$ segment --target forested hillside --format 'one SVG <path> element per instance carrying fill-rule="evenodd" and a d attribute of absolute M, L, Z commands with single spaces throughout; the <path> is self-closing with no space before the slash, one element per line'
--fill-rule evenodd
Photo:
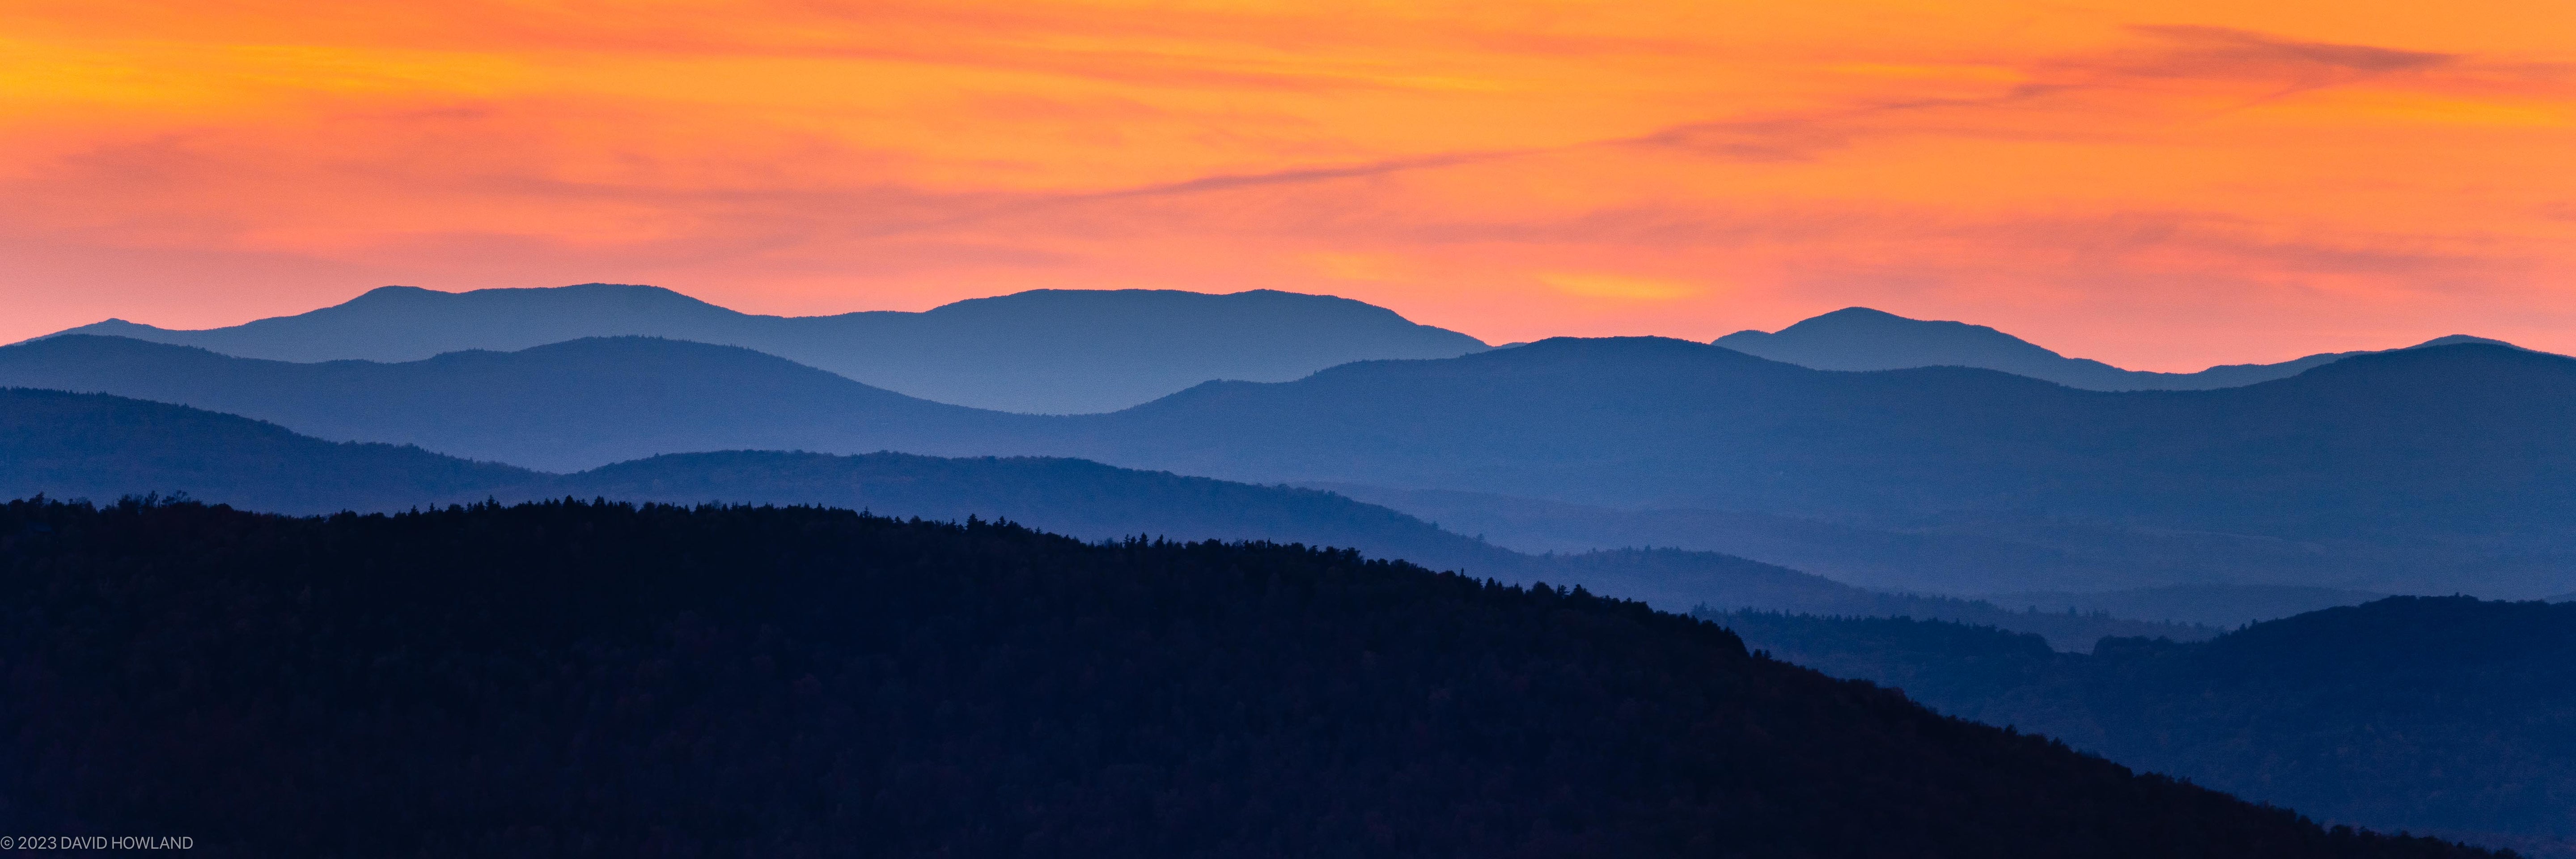
<path fill-rule="evenodd" d="M 851 456 L 771 451 L 722 451 L 666 455 L 609 465 L 498 493 L 503 501 L 566 496 L 690 504 L 709 502 L 821 505 L 948 521 L 1002 518 L 1061 534 L 1092 540 L 1134 537 L 1278 541 L 1357 548 L 1377 557 L 1410 559 L 1435 568 L 1514 574 L 1527 558 L 1382 507 L 1317 490 L 1258 485 L 1119 468 L 1079 459 L 1023 457 L 943 458 L 884 452 Z"/>
<path fill-rule="evenodd" d="M 1886 683 L 1943 712 L 2053 736 L 2124 763 L 2355 824 L 2470 834 L 2576 856 L 2576 671 L 2576 605 L 2447 598 L 2400 597 L 2262 623 L 2198 644 L 2108 638 L 2090 655 L 2054 652 L 2036 637 L 1936 622 L 1815 618 L 1752 613 L 1713 615 L 1777 657 L 1835 674 Z"/>
<path fill-rule="evenodd" d="M 1801 571 L 1713 552 L 1638 548 L 1535 554 L 1510 551 L 1389 509 L 1328 492 L 1282 486 L 1264 486 L 1112 467 L 1084 460 L 1053 458 L 939 458 L 890 453 L 844 456 L 802 453 L 731 451 L 670 455 L 603 467 L 496 493 L 503 501 L 571 497 L 688 504 L 710 502 L 822 505 L 952 521 L 998 517 L 1057 533 L 1093 540 L 1135 537 L 1277 541 L 1355 549 L 1374 557 L 1522 583 L 1571 584 L 1681 613 L 1703 606 L 1844 615 L 1938 618 L 2038 633 L 2062 648 L 2088 649 L 2103 636 L 2159 636 L 2194 641 L 2218 632 L 2207 627 L 2135 620 L 2098 612 L 2011 611 L 1988 602 L 1865 590 Z"/>
<path fill-rule="evenodd" d="M 2049 740 L 1932 715 L 1888 691 L 1753 656 L 1722 627 L 1583 594 L 1530 591 L 1338 553 L 1269 545 L 1087 544 L 1007 526 L 908 523 L 824 509 L 680 508 L 567 503 L 296 520 L 186 504 L 88 507 L 13 501 L 0 509 L 0 693 L 45 707 L 0 707 L 0 817 L 28 831 L 189 833 L 205 855 L 1174 856 L 1747 856 L 2427 857 L 2476 855 L 2441 843 L 2324 830 L 2292 815 L 2075 754 Z"/>

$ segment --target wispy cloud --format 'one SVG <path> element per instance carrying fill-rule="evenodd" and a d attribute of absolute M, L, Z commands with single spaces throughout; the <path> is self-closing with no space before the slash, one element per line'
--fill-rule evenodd
<path fill-rule="evenodd" d="M 1353 164 L 1293 168 L 1259 173 L 1223 174 L 1116 190 L 1066 196 L 1068 201 L 1111 200 L 1125 198 L 1180 195 L 1281 185 L 1302 184 L 1379 176 L 1408 171 L 1447 167 L 1489 161 L 1525 153 L 1509 152 L 1454 152 L 1397 158 Z"/>
<path fill-rule="evenodd" d="M 2184 25 L 2135 25 L 2129 30 L 2171 43 L 2174 47 L 2155 61 L 2127 70 L 2134 74 L 2220 78 L 2339 77 L 2344 79 L 2439 66 L 2463 60 L 2462 54 L 2408 50 L 2365 45 L 2299 41 L 2251 31 L 2219 27 Z"/>
<path fill-rule="evenodd" d="M 1548 4 L 1112 4 L 1070 0 L 762 0 L 728 4 L 397 0 L 326 8 L 280 0 L 188 5 L 30 0 L 0 10 L 12 50 L 0 54 L 0 199 L 0 247 L 37 262 L 0 274 L 16 326 L 41 328 L 152 314 L 129 297 L 158 293 L 205 325 L 306 308 L 378 280 L 451 287 L 658 279 L 754 309 L 803 312 L 911 305 L 1034 286 L 1267 287 L 1348 293 L 1498 341 L 1561 333 L 1713 334 L 1858 302 L 2032 324 L 2079 353 L 2154 366 L 2219 337 L 2126 344 L 2124 319 L 2275 331 L 2287 349 L 2341 347 L 2313 318 L 2501 332 L 2473 321 L 2576 311 L 2576 255 L 2565 233 L 2576 177 L 2561 167 L 2576 117 L 2576 65 L 2496 23 L 2417 3 L 2357 10 L 2331 39 L 2212 0 L 2082 10 L 2018 0 L 1914 8 L 1645 2 L 1580 9 Z M 227 319 L 196 289 L 245 296 Z"/>

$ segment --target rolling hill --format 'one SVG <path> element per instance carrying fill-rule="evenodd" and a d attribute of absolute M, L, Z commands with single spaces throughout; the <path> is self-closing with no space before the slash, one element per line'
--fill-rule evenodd
<path fill-rule="evenodd" d="M 910 398 L 748 349 L 639 337 L 584 339 L 507 352 L 466 351 L 405 363 L 350 361 L 303 363 L 236 358 L 193 347 L 163 345 L 123 338 L 70 335 L 0 348 L 0 384 L 96 392 L 186 405 L 271 421 L 319 438 L 412 444 L 470 459 L 500 461 L 548 471 L 572 471 L 665 453 L 735 449 L 798 449 L 856 453 L 890 448 L 937 454 L 939 438 L 988 438 L 1035 418 L 952 406 Z M 983 453 L 970 443 L 955 452 Z"/>
<path fill-rule="evenodd" d="M 1979 602 L 1872 592 L 1797 571 L 1709 552 L 1631 550 L 1536 556 L 1506 550 L 1380 507 L 1327 492 L 1227 482 L 1054 458 L 940 458 L 888 452 L 855 456 L 743 451 L 664 455 L 563 476 L 458 460 L 410 448 L 325 442 L 234 416 L 118 397 L 0 389 L 0 488 L 15 498 L 37 494 L 108 501 L 151 492 L 281 512 L 381 511 L 498 499 L 513 501 L 572 497 L 694 504 L 709 502 L 818 505 L 937 520 L 1004 519 L 1092 541 L 1139 537 L 1268 541 L 1331 546 L 1519 583 L 1577 584 L 1672 610 L 1750 607 L 1835 614 L 1939 617 L 2042 633 L 2070 647 L 2087 647 L 2106 634 L 2205 638 L 2208 628 L 2133 621 L 2096 613 L 2016 612 Z"/>
<path fill-rule="evenodd" d="M 1446 361 L 1359 362 L 1285 384 L 1213 383 L 1125 412 L 1067 422 L 1094 437 L 1183 471 L 1468 490 L 1614 505 L 1697 501 L 1715 509 L 1894 517 L 1961 511 L 2036 512 L 2085 517 L 2132 517 L 2182 526 L 2256 526 L 2259 531 L 2329 533 L 2426 516 L 2447 527 L 2482 531 L 2502 521 L 2555 520 L 2554 507 L 2531 499 L 2569 500 L 2576 485 L 2560 479 L 2576 462 L 2576 360 L 2483 345 L 2450 346 L 2356 357 L 2277 382 L 2210 392 L 2084 392 L 1991 371 L 1944 367 L 1870 373 L 1818 372 L 1678 340 L 1614 338 L 1553 340 Z"/>
<path fill-rule="evenodd" d="M 752 448 L 848 453 L 892 450 L 939 455 L 1050 455 L 1254 483 L 1331 482 L 1475 492 L 1602 506 L 1741 511 L 1886 529 L 1933 528 L 1951 537 L 2065 541 L 2098 558 L 2146 542 L 2215 559 L 2178 565 L 2162 580 L 2066 567 L 1979 580 L 1976 592 L 2081 591 L 2191 584 L 2291 585 L 2368 591 L 2536 596 L 2569 590 L 2576 526 L 2559 512 L 2576 506 L 2576 359 L 2473 343 L 2357 356 L 2274 382 L 2210 391 L 2100 393 L 1967 367 L 1856 373 L 1814 371 L 1702 344 L 1652 338 L 1560 339 L 1443 360 L 1356 362 L 1286 383 L 1213 382 L 1122 412 L 1057 418 L 978 411 L 907 398 L 744 349 L 638 338 L 580 340 L 512 353 L 459 353 L 410 364 L 262 362 L 118 338 L 66 337 L 0 348 L 0 384 L 102 391 L 240 413 L 327 438 L 408 443 L 457 455 L 567 472 L 660 453 Z M 2268 565 L 2308 544 L 2359 563 Z"/>
<path fill-rule="evenodd" d="M 1884 527 L 1756 512 L 1676 508 L 1624 509 L 1448 490 L 1403 490 L 1349 483 L 1318 483 L 1311 486 L 1384 506 L 1523 552 L 1581 552 L 1625 546 L 1658 546 L 1718 552 L 1803 570 L 1865 587 L 1977 595 L 2003 606 L 2105 612 L 2122 617 L 2229 626 L 2373 600 L 2386 594 L 2297 585 L 2229 584 L 2246 581 L 2327 581 L 2409 562 L 2379 549 L 2242 535 L 2042 518 L 1948 517 Z M 2027 591 L 2035 581 L 2157 583 L 2146 587 L 2096 591 Z"/>
<path fill-rule="evenodd" d="M 308 363 L 339 360 L 407 362 L 468 350 L 509 352 L 592 337 L 645 336 L 736 346 L 776 355 L 877 387 L 936 402 L 1026 413 L 1106 413 L 1214 379 L 1285 381 L 1352 360 L 1453 357 L 1486 348 L 1472 337 L 1407 321 L 1391 311 L 1348 299 L 1261 290 L 1222 295 L 1162 290 L 1043 290 L 957 302 L 919 313 L 883 311 L 809 317 L 747 315 L 656 287 L 607 283 L 538 289 L 491 289 L 449 294 L 411 287 L 383 287 L 336 306 L 214 330 L 167 330 L 113 319 L 59 333 L 115 336 L 202 348 L 232 356 Z"/>
<path fill-rule="evenodd" d="M 277 425 L 195 409 L 107 396 L 0 387 L 0 497 L 21 498 L 37 495 L 110 501 L 126 495 L 183 495 L 255 509 L 294 512 L 399 509 L 529 482 L 543 475 L 510 466 L 469 461 L 408 447 L 377 443 L 334 443 L 299 435 Z"/>
<path fill-rule="evenodd" d="M 2354 825 L 2441 832 L 2553 855 L 2576 853 L 2576 728 L 2576 604 L 2486 602 L 2464 597 L 2398 597 L 2262 623 L 2197 644 L 2109 639 L 2089 655 L 2054 652 L 2035 637 L 1941 623 L 1742 614 L 1718 617 L 1754 645 L 1788 661 L 1903 688 L 1914 699 L 1951 714 L 2054 736 L 2114 760 Z"/>
<path fill-rule="evenodd" d="M 1446 361 L 1359 363 L 1280 385 L 1212 384 L 1126 412 L 1086 420 L 1092 459 L 1240 479 L 1357 483 L 1477 492 L 1606 506 L 1700 508 L 1896 527 L 1936 524 L 1952 532 L 2109 525 L 2317 544 L 2383 559 L 2351 574 L 2222 583 L 2303 585 L 2392 592 L 2459 589 L 2510 596 L 2561 592 L 2576 527 L 2559 514 L 2576 500 L 2576 359 L 2471 343 L 2353 357 L 2275 382 L 2206 392 L 2087 392 L 1986 370 L 1939 368 L 1863 373 L 1817 372 L 1689 342 L 1640 338 L 1549 341 Z M 2059 579 L 2055 585 L 1984 581 L 1985 590 L 2097 590 L 2193 582 Z"/>
<path fill-rule="evenodd" d="M 2324 829 L 2293 814 L 2081 755 L 2047 739 L 1938 716 L 1890 692 L 1759 657 L 1721 627 L 1577 592 L 1527 590 L 1334 552 L 1259 544 L 1083 543 L 1008 526 L 908 523 L 825 509 L 639 507 L 569 503 L 291 520 L 190 504 L 95 507 L 16 502 L 0 508 L 0 694 L 46 706 L 0 708 L 0 815 L 51 832 L 186 832 L 208 855 L 826 855 L 854 850 L 887 856 L 1707 856 L 2474 857 L 2482 852 L 2429 840 Z"/>
<path fill-rule="evenodd" d="M 2242 386 L 2292 376 L 2311 368 L 2372 351 L 2323 353 L 2272 364 L 2221 365 L 2188 374 L 2127 370 L 2094 360 L 2070 358 L 1989 327 L 1950 321 L 1917 320 L 1855 306 L 1810 318 L 1776 332 L 1742 331 L 1716 339 L 1713 344 L 1761 357 L 1821 370 L 1866 371 L 1952 366 L 1992 369 L 2088 390 L 2199 390 Z M 2476 343 L 2512 345 L 2484 338 L 2452 334 L 2414 347 Z"/>
<path fill-rule="evenodd" d="M 2040 612 L 2096 612 L 2122 617 L 2229 628 L 2246 624 L 2280 619 L 2334 607 L 2358 605 L 2386 598 L 2387 594 L 2336 589 L 2282 585 L 2228 585 L 2220 584 L 2153 587 L 2091 592 L 2032 592 L 1982 595 L 1982 599 L 1998 605 Z"/>
<path fill-rule="evenodd" d="M 2112 612 L 2010 609 L 1985 601 L 1874 591 L 1789 568 L 1715 552 L 1621 547 L 1566 553 L 1522 553 L 1464 536 L 1403 513 L 1329 492 L 1283 486 L 1264 486 L 1107 466 L 1086 460 L 1040 457 L 941 458 L 884 452 L 852 456 L 780 452 L 730 451 L 668 455 L 612 465 L 489 493 L 504 502 L 571 497 L 682 504 L 706 503 L 809 504 L 947 521 L 994 517 L 1093 542 L 1135 537 L 1269 541 L 1356 549 L 1367 555 L 1523 584 L 1582 585 L 1597 593 L 1641 601 L 1667 611 L 1744 608 L 1843 616 L 1936 618 L 2038 634 L 2060 647 L 2087 649 L 2106 634 L 2196 640 L 2218 633 L 2209 626 L 2136 619 Z"/>

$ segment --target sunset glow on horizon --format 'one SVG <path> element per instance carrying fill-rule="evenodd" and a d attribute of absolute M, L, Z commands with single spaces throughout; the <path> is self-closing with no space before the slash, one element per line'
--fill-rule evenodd
<path fill-rule="evenodd" d="M 2428 5 L 2373 2 L 1278 3 L 395 2 L 332 7 L 270 1 L 204 6 L 29 0 L 0 11 L 0 286 L 3 343 L 113 316 L 168 327 L 213 327 L 334 304 L 386 283 L 452 290 L 613 282 L 656 284 L 743 311 L 795 315 L 902 308 L 1040 288 L 1276 289 L 1349 296 L 1497 343 L 1561 335 L 1657 334 L 1703 340 L 1853 306 L 1992 325 L 2071 355 L 2168 372 L 2473 334 L 2576 354 L 2576 5 L 2559 0 Z"/>

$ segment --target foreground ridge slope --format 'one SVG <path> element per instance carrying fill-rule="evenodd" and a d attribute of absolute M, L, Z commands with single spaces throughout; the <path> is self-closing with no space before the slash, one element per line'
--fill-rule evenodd
<path fill-rule="evenodd" d="M 1480 855 L 2439 857 L 2484 854 L 2437 842 L 2325 830 L 2292 815 L 2075 754 L 2050 741 L 1933 715 L 1892 692 L 1767 660 L 1717 626 L 1583 594 L 1524 590 L 1296 546 L 1148 543 L 1096 546 L 1004 525 L 907 523 L 818 508 L 683 508 L 565 503 L 294 520 L 192 504 L 69 505 L 20 501 L 0 507 L 0 693 L 49 707 L 0 709 L 0 817 L 59 826 L 190 832 L 215 854 L 820 855 L 864 844 L 880 855 L 1109 856 Z"/>
<path fill-rule="evenodd" d="M 2118 760 L 2343 822 L 2462 835 L 2553 856 L 2576 856 L 2576 708 L 2576 604 L 2401 596 L 2259 623 L 2198 644 L 2110 637 L 2088 655 L 2056 652 L 2027 636 L 1937 622 L 1816 618 L 1753 613 L 1716 616 L 1758 647 L 1829 673 L 1900 686 L 1918 700 L 1952 714 L 2042 732 Z"/>

